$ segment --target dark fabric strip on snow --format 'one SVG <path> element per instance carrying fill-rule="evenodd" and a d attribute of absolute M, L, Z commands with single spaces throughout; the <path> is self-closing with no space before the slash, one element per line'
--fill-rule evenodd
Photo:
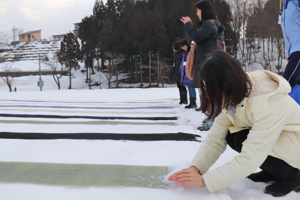
<path fill-rule="evenodd" d="M 148 141 L 158 141 L 162 140 L 183 141 L 198 141 L 201 136 L 193 134 L 185 133 L 154 133 L 140 134 L 118 133 L 119 134 L 113 133 L 32 133 L 4 132 L 0 132 L 0 138 L 5 139 L 32 139 L 30 140 L 37 139 L 75 139 L 98 140 L 125 140 Z"/>
<path fill-rule="evenodd" d="M 61 119 L 70 119 L 74 118 L 79 119 L 91 119 L 110 120 L 151 120 L 155 121 L 159 120 L 163 121 L 172 120 L 177 120 L 177 117 L 109 117 L 85 116 L 73 116 L 55 115 L 38 115 L 20 114 L 0 114 L 0 117 L 4 117 L 23 118 L 42 118 Z"/>
<path fill-rule="evenodd" d="M 25 108 L 53 108 L 57 109 L 61 108 L 66 109 L 101 109 L 114 110 L 118 109 L 127 110 L 144 109 L 172 109 L 176 107 L 172 106 L 157 106 L 139 107 L 86 107 L 68 106 L 36 106 L 30 105 L 32 106 L 20 105 L 0 105 L 0 107 L 2 107 L 9 108 L 7 107 L 16 108 L 20 108 L 18 107 Z"/>

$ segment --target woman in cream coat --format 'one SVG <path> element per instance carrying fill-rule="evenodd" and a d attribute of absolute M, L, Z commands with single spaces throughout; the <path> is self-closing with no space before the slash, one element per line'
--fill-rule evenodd
<path fill-rule="evenodd" d="M 300 192 L 300 107 L 288 94 L 291 90 L 288 82 L 283 78 L 269 71 L 257 71 L 250 73 L 245 73 L 238 63 L 229 54 L 222 52 L 214 52 L 205 62 L 200 73 L 200 86 L 203 97 L 201 104 L 202 112 L 206 113 L 209 120 L 214 114 L 218 115 L 212 127 L 193 160 L 190 168 L 179 171 L 169 177 L 169 181 L 179 182 L 183 185 L 190 185 L 202 188 L 206 186 L 211 193 L 227 187 L 246 177 L 256 182 L 268 182 L 272 181 L 273 183 L 265 188 L 265 193 L 275 196 L 283 196 L 292 191 Z M 227 144 L 240 153 L 233 160 L 213 170 L 208 171 L 210 167 L 214 164 L 221 154 L 225 151 Z M 263 170 L 257 173 L 252 173 L 259 167 Z M 216 109 L 215 113 L 209 112 Z"/>

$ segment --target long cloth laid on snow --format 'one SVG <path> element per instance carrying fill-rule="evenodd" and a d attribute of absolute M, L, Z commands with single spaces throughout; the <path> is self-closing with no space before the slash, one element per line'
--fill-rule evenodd
<path fill-rule="evenodd" d="M 167 188 L 167 184 L 163 181 L 165 176 L 169 173 L 168 167 L 160 166 L 144 166 L 122 165 L 105 165 L 83 164 L 66 164 L 44 163 L 34 163 L 12 162 L 0 162 L 0 183 L 20 183 L 46 185 L 64 186 L 87 187 L 136 187 L 159 188 Z"/>
<path fill-rule="evenodd" d="M 113 116 L 103 116 L 97 117 L 99 116 L 83 116 L 59 115 L 45 115 L 37 114 L 39 115 L 25 114 L 1 114 L 0 112 L 0 117 L 11 118 L 40 118 L 59 119 L 93 119 L 112 120 L 154 120 L 152 121 L 161 120 L 165 121 L 170 120 L 177 120 L 177 118 L 176 116 L 170 117 L 131 117 Z"/>
<path fill-rule="evenodd" d="M 155 110 L 166 109 L 173 109 L 177 107 L 171 106 L 148 106 L 130 107 L 115 107 L 97 106 L 92 107 L 76 106 L 50 106 L 32 105 L 0 105 L 1 108 L 43 108 L 62 109 L 79 109 L 98 110 L 134 110 L 151 109 Z"/>
<path fill-rule="evenodd" d="M 54 124 L 63 125 L 73 125 L 73 124 L 77 125 L 81 124 L 82 125 L 177 125 L 173 122 L 171 122 L 165 121 L 167 122 L 161 121 L 162 122 L 152 121 L 146 121 L 120 121 L 117 120 L 113 121 L 106 120 L 88 121 L 47 121 L 29 120 L 0 120 L 0 123 L 11 124 L 21 124 L 19 123 L 26 124 L 44 124 L 48 125 L 51 124 L 56 125 Z"/>
<path fill-rule="evenodd" d="M 123 140 L 146 141 L 159 141 L 163 140 L 182 141 L 193 141 L 200 142 L 199 138 L 201 137 L 200 135 L 185 133 L 177 132 L 179 133 L 44 133 L 24 132 L 0 132 L 0 138 L 11 139 L 44 139 L 42 140 L 49 139 L 75 139 L 98 140 Z"/>

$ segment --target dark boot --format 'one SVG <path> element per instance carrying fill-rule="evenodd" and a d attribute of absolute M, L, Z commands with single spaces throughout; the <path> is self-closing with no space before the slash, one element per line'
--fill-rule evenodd
<path fill-rule="evenodd" d="M 197 108 L 196 107 L 195 111 L 201 111 L 201 107 Z"/>
<path fill-rule="evenodd" d="M 277 181 L 277 179 L 271 174 L 263 170 L 262 171 L 255 173 L 253 173 L 247 177 L 249 179 L 255 182 L 263 182 L 267 183 L 265 182 Z"/>
<path fill-rule="evenodd" d="M 282 160 L 279 159 L 271 156 L 268 156 L 264 163 L 261 166 L 261 168 L 274 176 L 277 180 L 273 184 L 266 187 L 264 192 L 267 194 L 271 194 L 272 196 L 277 197 L 284 196 L 292 191 L 300 191 L 300 170 L 291 166 L 287 163 Z"/>
<path fill-rule="evenodd" d="M 190 106 L 191 104 L 190 108 L 192 109 L 197 108 L 196 99 L 197 98 L 191 98 L 191 102 Z"/>
<path fill-rule="evenodd" d="M 298 177 L 293 177 L 292 179 L 281 181 L 277 181 L 273 184 L 266 187 L 264 192 L 267 194 L 269 194 L 275 197 L 280 197 L 284 196 L 292 191 L 299 192 L 300 190 L 300 175 L 296 176 Z"/>
<path fill-rule="evenodd" d="M 188 104 L 187 97 L 187 91 L 186 90 L 182 90 L 181 92 L 180 90 L 180 100 L 179 104 L 181 105 L 182 104 Z"/>
<path fill-rule="evenodd" d="M 190 103 L 187 107 L 186 105 L 185 108 L 189 109 L 193 108 L 192 109 L 197 107 L 196 100 L 196 98 L 190 98 Z"/>
<path fill-rule="evenodd" d="M 179 91 L 180 97 L 180 101 L 179 103 L 181 106 L 182 102 L 182 91 L 180 89 Z"/>

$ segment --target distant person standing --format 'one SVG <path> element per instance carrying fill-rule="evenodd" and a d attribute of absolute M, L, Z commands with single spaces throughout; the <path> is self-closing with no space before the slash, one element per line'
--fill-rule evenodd
<path fill-rule="evenodd" d="M 181 47 L 184 51 L 184 53 L 180 68 L 181 74 L 181 85 L 187 86 L 188 88 L 189 94 L 189 98 L 190 100 L 189 105 L 185 106 L 185 108 L 190 109 L 197 108 L 196 99 L 196 89 L 192 87 L 191 86 L 192 80 L 189 79 L 186 75 L 186 63 L 189 52 L 191 48 L 189 42 L 185 39 L 183 39 L 179 42 L 181 42 Z"/>
<path fill-rule="evenodd" d="M 184 85 L 181 85 L 180 80 L 181 82 L 181 76 L 180 67 L 183 56 L 184 51 L 185 50 L 181 49 L 181 45 L 180 41 L 177 41 L 173 42 L 173 50 L 175 55 L 174 56 L 174 71 L 172 77 L 172 81 L 176 82 L 177 86 L 179 90 L 180 97 L 180 101 L 179 104 L 186 104 L 188 103 L 187 98 L 187 91 Z"/>
<path fill-rule="evenodd" d="M 300 0 L 282 0 L 282 14 L 281 25 L 285 42 L 288 61 L 288 63 L 284 72 L 283 76 L 290 84 L 292 89 L 295 85 L 300 84 Z"/>

